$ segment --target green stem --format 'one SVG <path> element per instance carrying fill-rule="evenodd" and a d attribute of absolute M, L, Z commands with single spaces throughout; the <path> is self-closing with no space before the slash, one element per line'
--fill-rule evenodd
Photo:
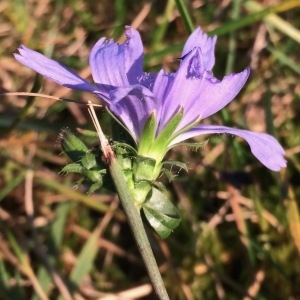
<path fill-rule="evenodd" d="M 108 166 L 113 181 L 127 217 L 135 239 L 144 262 L 154 289 L 160 300 L 170 300 L 168 295 L 165 287 L 149 242 L 139 211 L 135 205 L 131 195 L 126 184 L 124 176 L 120 166 L 115 157 L 112 157 L 109 162 Z"/>
<path fill-rule="evenodd" d="M 143 260 L 147 269 L 149 276 L 155 291 L 160 300 L 169 300 L 169 298 L 160 273 L 147 236 L 139 211 L 135 205 L 133 199 L 129 190 L 122 170 L 108 141 L 105 136 L 99 123 L 91 102 L 89 102 L 89 111 L 98 135 L 102 152 L 102 157 L 108 168 L 118 194 L 128 219 L 129 223 Z"/>

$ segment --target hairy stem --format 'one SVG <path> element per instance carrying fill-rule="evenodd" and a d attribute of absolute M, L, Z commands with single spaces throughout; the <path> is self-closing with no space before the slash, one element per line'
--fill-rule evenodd
<path fill-rule="evenodd" d="M 129 190 L 122 170 L 107 139 L 104 135 L 101 127 L 98 121 L 92 104 L 89 101 L 89 112 L 98 135 L 103 156 L 103 158 L 108 168 L 127 217 L 136 242 L 147 270 L 154 289 L 160 300 L 169 300 L 169 298 L 160 273 L 143 224 L 139 211 L 135 205 L 131 194 Z"/>
<path fill-rule="evenodd" d="M 109 169 L 121 202 L 128 219 L 131 228 L 136 242 L 148 272 L 151 281 L 155 291 L 158 296 L 160 300 L 169 300 L 169 298 L 160 273 L 148 239 L 140 215 L 139 211 L 135 205 L 131 195 L 128 189 L 121 169 L 116 159 L 114 158 L 110 160 Z"/>

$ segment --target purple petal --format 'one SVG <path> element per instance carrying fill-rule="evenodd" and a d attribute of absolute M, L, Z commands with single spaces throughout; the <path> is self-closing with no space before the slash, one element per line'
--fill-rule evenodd
<path fill-rule="evenodd" d="M 256 158 L 263 164 L 270 169 L 274 171 L 279 171 L 281 168 L 286 167 L 286 161 L 284 158 L 285 151 L 274 137 L 264 133 L 259 133 L 222 126 L 206 125 L 200 125 L 180 135 L 175 139 L 173 140 L 172 145 L 174 145 L 182 141 L 192 137 L 200 135 L 215 134 L 229 134 L 239 136 L 246 140 L 250 147 L 251 151 Z"/>
<path fill-rule="evenodd" d="M 157 102 L 151 91 L 146 88 L 139 85 L 134 86 L 119 88 L 111 91 L 109 95 L 110 95 L 111 101 L 109 104 L 109 108 L 123 123 L 128 129 L 135 141 L 138 143 L 140 137 L 146 121 L 149 116 L 156 108 Z"/>
<path fill-rule="evenodd" d="M 126 33 L 127 41 L 125 42 L 127 53 L 126 51 L 125 62 L 125 67 L 127 74 L 128 80 L 130 84 L 134 84 L 137 83 L 137 79 L 141 77 L 143 74 L 143 67 L 144 49 L 142 41 L 140 35 L 138 31 L 129 26 L 126 26 Z"/>
<path fill-rule="evenodd" d="M 157 74 L 153 87 L 153 92 L 158 99 L 162 106 L 167 97 L 172 86 L 174 78 L 175 73 L 168 73 L 163 71 L 165 70 L 159 70 L 161 71 Z"/>
<path fill-rule="evenodd" d="M 204 71 L 201 50 L 196 48 L 183 60 L 183 61 L 175 76 L 174 81 L 166 99 L 163 104 L 162 113 L 165 119 L 161 120 L 159 131 L 168 122 L 178 107 L 182 106 L 184 109 L 184 116 L 182 121 L 177 130 L 179 130 L 185 127 L 199 118 L 203 119 L 219 111 L 231 101 L 239 92 L 245 83 L 249 75 L 249 70 L 248 68 L 240 73 L 226 76 L 220 81 L 214 77 L 210 71 Z"/>
<path fill-rule="evenodd" d="M 157 73 L 149 72 L 151 73 L 144 72 L 142 76 L 139 79 L 139 84 L 145 87 L 151 91 L 153 91 L 154 84 L 158 74 Z"/>
<path fill-rule="evenodd" d="M 39 73 L 45 77 L 63 86 L 76 90 L 92 92 L 97 93 L 99 92 L 97 88 L 63 65 L 45 56 L 22 45 L 18 48 L 19 54 L 15 52 L 14 56 L 19 62 L 28 67 Z"/>
<path fill-rule="evenodd" d="M 163 129 L 166 124 L 178 111 L 179 105 L 174 102 L 174 103 L 165 104 L 165 102 L 168 98 L 168 95 L 173 83 L 174 79 L 174 73 L 167 73 L 162 70 L 157 74 L 154 84 L 153 89 L 153 93 L 157 99 L 159 104 L 157 111 L 157 119 L 159 122 L 159 129 L 157 133 L 162 129 Z M 169 114 L 165 114 L 164 110 L 168 110 Z"/>
<path fill-rule="evenodd" d="M 217 38 L 216 36 L 212 37 L 208 37 L 208 35 L 203 32 L 199 26 L 190 36 L 186 42 L 182 53 L 182 58 L 186 55 L 196 47 L 200 48 L 203 56 L 203 60 L 205 68 L 207 71 L 211 71 L 213 67 L 215 62 L 215 58 L 214 51 Z"/>
<path fill-rule="evenodd" d="M 198 118 L 204 119 L 218 112 L 234 99 L 243 87 L 248 78 L 250 71 L 249 67 L 242 72 L 235 74 L 233 73 L 226 76 L 220 81 L 215 78 L 205 78 L 205 74 L 201 80 L 196 78 L 186 79 L 190 83 L 186 86 L 189 92 L 189 101 L 185 105 L 185 114 L 180 127 L 182 128 Z"/>
<path fill-rule="evenodd" d="M 139 33 L 131 27 L 126 27 L 126 31 L 127 41 L 120 45 L 111 40 L 107 42 L 105 38 L 101 38 L 94 46 L 90 55 L 90 65 L 92 72 L 93 78 L 99 88 L 105 90 L 107 93 L 116 87 L 122 87 L 139 83 L 138 80 L 143 74 L 143 45 Z"/>

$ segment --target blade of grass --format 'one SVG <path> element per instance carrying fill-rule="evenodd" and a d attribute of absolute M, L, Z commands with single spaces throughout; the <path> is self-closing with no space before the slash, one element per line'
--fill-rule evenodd
<path fill-rule="evenodd" d="M 124 23 L 126 15 L 126 11 L 127 5 L 126 7 L 126 2 L 122 0 L 116 0 L 114 4 L 115 18 L 114 17 L 115 23 L 115 30 L 114 35 L 118 38 L 123 35 L 124 30 L 123 26 L 119 26 Z"/>
<path fill-rule="evenodd" d="M 279 50 L 274 49 L 276 48 L 271 47 L 267 47 L 267 48 L 273 55 L 281 63 L 287 66 L 291 69 L 298 74 L 300 74 L 300 64 L 297 62 L 288 57 L 286 54 Z"/>
<path fill-rule="evenodd" d="M 71 209 L 75 207 L 76 203 L 68 202 L 64 202 L 60 203 L 56 209 L 55 218 L 54 222 L 51 225 L 51 239 L 53 243 L 55 250 L 55 251 L 59 251 L 61 248 L 64 234 L 66 221 L 69 213 Z"/>
<path fill-rule="evenodd" d="M 266 94 L 263 99 L 264 104 L 264 108 L 266 116 L 266 121 L 265 119 L 266 124 L 267 132 L 274 136 L 276 135 L 276 131 L 275 129 L 273 120 L 274 120 L 272 112 L 272 106 L 271 99 L 272 95 L 269 86 Z"/>
<path fill-rule="evenodd" d="M 38 269 L 37 272 L 37 279 L 42 288 L 44 292 L 48 295 L 50 294 L 52 287 L 53 289 L 53 284 L 52 279 L 45 267 L 41 265 Z M 33 295 L 31 300 L 39 300 L 39 296 L 36 292 L 35 295 Z"/>
<path fill-rule="evenodd" d="M 21 172 L 12 180 L 5 185 L 0 192 L 0 202 L 13 190 L 23 182 L 25 178 L 25 171 Z"/>
<path fill-rule="evenodd" d="M 244 16 L 236 20 L 230 21 L 223 24 L 217 28 L 207 33 L 211 36 L 214 35 L 222 36 L 220 35 L 225 35 L 235 30 L 240 29 L 247 26 L 255 23 L 262 20 L 268 15 L 274 13 L 279 13 L 287 11 L 295 8 L 300 7 L 300 0 L 289 0 L 267 8 L 259 12 L 246 16 Z M 181 42 L 174 46 L 170 46 L 166 48 L 156 52 L 146 55 L 144 60 L 146 65 L 148 65 L 152 62 L 167 55 L 177 52 L 181 51 L 185 42 Z"/>
<path fill-rule="evenodd" d="M 188 9 L 184 0 L 175 0 L 176 4 L 177 7 L 182 18 L 188 33 L 191 34 L 195 27 L 194 25 L 191 16 L 188 11 Z"/>
<path fill-rule="evenodd" d="M 227 58 L 226 69 L 225 73 L 228 74 L 232 72 L 234 68 L 233 67 L 235 62 L 236 54 L 236 48 L 237 44 L 236 39 L 236 31 L 232 31 L 231 33 L 230 31 L 228 50 L 228 54 Z M 233 4 L 232 13 L 232 18 L 233 20 L 238 19 L 240 15 L 241 3 L 242 3 L 241 0 L 234 0 L 232 6 Z"/>
<path fill-rule="evenodd" d="M 9 243 L 16 255 L 20 265 L 19 266 L 21 271 L 27 276 L 31 283 L 35 291 L 41 300 L 47 300 L 49 299 L 45 293 L 38 280 L 31 265 L 27 254 L 23 248 L 18 244 L 18 242 L 13 235 L 8 229 L 6 233 Z"/>
<path fill-rule="evenodd" d="M 266 23 L 274 27 L 278 30 L 285 34 L 299 43 L 300 43 L 300 31 L 297 29 L 291 24 L 281 18 L 273 13 L 269 13 L 264 19 Z M 253 1 L 246 1 L 245 6 L 250 12 L 255 13 L 259 12 L 263 10 L 263 6 L 258 3 L 259 2 Z"/>
<path fill-rule="evenodd" d="M 60 183 L 54 179 L 45 178 L 42 173 L 40 175 L 38 171 L 35 175 L 36 180 L 43 185 L 60 193 L 67 196 L 70 200 L 77 202 L 79 202 L 89 207 L 101 212 L 107 212 L 110 208 L 105 204 L 98 201 L 95 201 L 95 199 L 89 195 L 85 195 L 74 190 L 74 188 L 65 185 Z M 118 211 L 114 211 L 114 215 L 118 220 L 123 221 L 125 220 L 124 214 Z"/>
<path fill-rule="evenodd" d="M 102 230 L 101 226 L 98 226 L 92 233 L 79 254 L 78 257 L 77 261 L 70 275 L 70 278 L 72 282 L 73 283 L 77 286 L 81 283 L 85 276 L 90 272 L 93 267 L 93 264 L 99 249 L 98 244 L 98 239 L 100 234 Z"/>
<path fill-rule="evenodd" d="M 8 299 L 10 294 L 9 291 L 10 291 L 9 282 L 10 277 L 5 267 L 4 262 L 1 257 L 0 260 L 0 297 L 4 299 Z"/>
<path fill-rule="evenodd" d="M 295 196 L 293 189 L 289 186 L 288 195 L 288 199 L 285 200 L 287 219 L 289 226 L 290 233 L 292 237 L 295 246 L 299 254 L 300 254 L 300 215 L 298 206 L 296 201 Z"/>
<path fill-rule="evenodd" d="M 99 251 L 99 238 L 111 220 L 113 216 L 113 211 L 118 207 L 118 202 L 114 201 L 111 205 L 110 210 L 105 216 L 93 232 L 88 239 L 79 255 L 75 266 L 72 271 L 69 278 L 72 280 L 72 283 L 75 283 L 77 287 L 87 274 L 89 274 L 93 267 L 94 262 L 98 251 Z"/>
<path fill-rule="evenodd" d="M 279 13 L 290 10 L 296 8 L 300 6 L 300 1 L 298 0 L 288 0 L 282 2 L 278 4 L 267 8 L 255 13 L 251 13 L 250 15 L 241 17 L 239 19 L 228 22 L 217 28 L 209 33 L 211 35 L 218 35 L 218 36 L 226 34 L 232 31 L 252 24 L 262 20 L 263 19 L 270 14 L 275 13 Z"/>
<path fill-rule="evenodd" d="M 162 42 L 166 33 L 167 29 L 169 25 L 170 16 L 174 9 L 175 4 L 174 1 L 175 0 L 169 0 L 165 8 L 165 10 L 162 17 L 162 20 L 159 25 L 154 31 L 153 36 L 152 34 L 152 39 L 151 50 L 152 48 L 155 52 L 156 49 L 159 49 L 159 46 Z"/>

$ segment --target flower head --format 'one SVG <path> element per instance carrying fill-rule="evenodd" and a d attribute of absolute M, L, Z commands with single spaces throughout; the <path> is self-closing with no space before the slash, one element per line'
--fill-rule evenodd
<path fill-rule="evenodd" d="M 139 33 L 131 27 L 126 27 L 127 42 L 119 45 L 113 41 L 102 38 L 96 43 L 91 52 L 89 62 L 95 84 L 91 84 L 61 64 L 23 46 L 19 47 L 19 53 L 14 56 L 21 63 L 57 83 L 72 89 L 91 92 L 103 99 L 109 109 L 123 124 L 136 142 L 139 155 L 152 158 L 160 164 L 167 150 L 186 139 L 200 135 L 227 133 L 239 136 L 247 141 L 252 152 L 258 160 L 271 170 L 277 171 L 286 166 L 283 149 L 273 137 L 264 133 L 259 133 L 222 126 L 204 125 L 200 121 L 212 115 L 222 109 L 237 95 L 244 85 L 249 75 L 249 68 L 239 73 L 227 75 L 221 81 L 214 77 L 212 71 L 215 61 L 214 50 L 217 37 L 208 37 L 199 27 L 191 34 L 184 46 L 179 67 L 176 73 L 167 73 L 163 69 L 156 73 L 144 73 L 143 68 L 143 46 Z"/>

